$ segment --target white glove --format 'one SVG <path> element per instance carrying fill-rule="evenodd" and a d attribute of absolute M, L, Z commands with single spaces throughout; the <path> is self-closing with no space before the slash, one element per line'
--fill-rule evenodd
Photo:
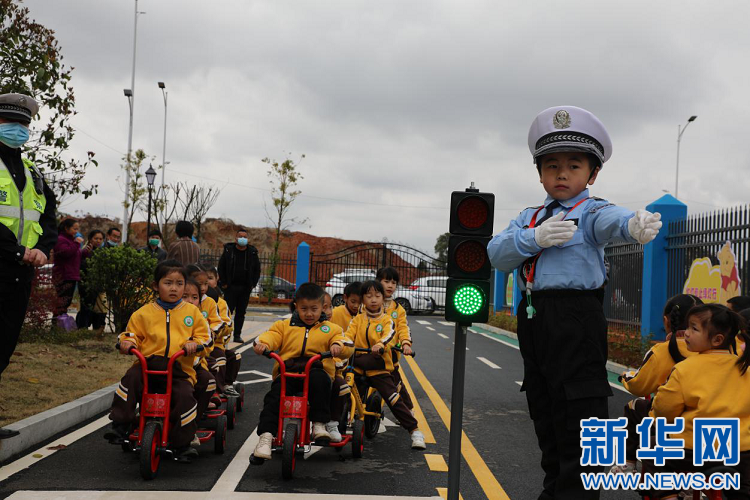
<path fill-rule="evenodd" d="M 640 243 L 644 245 L 652 241 L 656 237 L 662 225 L 660 212 L 652 213 L 645 210 L 637 210 L 632 218 L 628 222 L 628 231 L 632 237 Z"/>
<path fill-rule="evenodd" d="M 577 227 L 573 221 L 562 221 L 566 214 L 562 211 L 545 221 L 539 226 L 534 228 L 534 238 L 536 242 L 540 247 L 545 248 L 563 244 L 569 241 L 574 235 Z"/>

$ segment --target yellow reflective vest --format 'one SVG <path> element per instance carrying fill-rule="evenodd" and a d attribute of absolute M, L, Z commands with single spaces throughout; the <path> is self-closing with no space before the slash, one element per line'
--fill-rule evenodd
<path fill-rule="evenodd" d="M 18 244 L 33 249 L 36 245 L 43 231 L 39 221 L 46 208 L 46 198 L 43 192 L 37 193 L 32 172 L 35 168 L 31 161 L 24 158 L 23 162 L 25 167 L 26 181 L 23 192 L 19 192 L 10 172 L 0 159 L 0 222 L 10 229 L 16 237 Z"/>

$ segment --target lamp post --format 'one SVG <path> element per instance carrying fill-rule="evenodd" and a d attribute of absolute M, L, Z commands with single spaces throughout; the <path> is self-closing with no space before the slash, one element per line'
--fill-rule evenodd
<path fill-rule="evenodd" d="M 679 166 L 679 154 L 680 148 L 681 138 L 688 125 L 695 120 L 698 116 L 692 115 L 688 120 L 684 128 L 679 125 L 678 126 L 677 150 L 676 165 L 675 191 L 675 198 L 678 198 L 678 188 Z"/>
<path fill-rule="evenodd" d="M 165 82 L 158 82 L 158 86 L 162 91 L 164 103 L 164 121 L 163 144 L 163 155 L 162 168 L 161 187 L 163 191 L 165 183 L 166 157 L 166 142 L 167 120 L 167 115 L 168 93 L 165 88 Z"/>
<path fill-rule="evenodd" d="M 152 190 L 156 175 L 156 172 L 153 168 L 151 164 L 148 169 L 145 173 L 148 185 L 148 198 L 147 221 L 147 235 L 146 233 L 147 247 L 150 230 L 151 218 Z"/>

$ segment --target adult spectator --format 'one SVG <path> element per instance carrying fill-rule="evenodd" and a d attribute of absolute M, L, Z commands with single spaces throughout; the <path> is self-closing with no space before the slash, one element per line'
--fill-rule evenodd
<path fill-rule="evenodd" d="M 148 240 L 147 245 L 139 250 L 147 252 L 153 257 L 157 259 L 157 262 L 161 262 L 167 258 L 167 252 L 161 248 L 162 238 L 161 232 L 157 229 L 152 229 L 148 235 Z"/>
<path fill-rule="evenodd" d="M 236 241 L 224 244 L 224 250 L 218 264 L 219 282 L 225 296 L 230 312 L 234 314 L 234 341 L 242 343 L 241 334 L 246 310 L 252 289 L 257 285 L 260 275 L 260 263 L 257 250 L 254 246 L 248 245 L 248 234 L 245 229 L 241 228 L 236 231 Z"/>
<path fill-rule="evenodd" d="M 94 293 L 87 289 L 86 284 L 85 271 L 88 265 L 88 259 L 98 250 L 103 246 L 105 237 L 104 233 L 101 230 L 95 229 L 88 233 L 88 240 L 81 253 L 81 280 L 79 283 L 80 306 L 79 311 L 76 317 L 76 323 L 79 328 L 86 329 L 93 325 L 94 330 L 101 329 L 105 326 L 106 314 L 98 311 L 96 306 L 98 294 Z"/>
<path fill-rule="evenodd" d="M 38 104 L 31 97 L 20 94 L 2 94 L 0 98 L 0 203 L 0 273 L 0 375 L 7 367 L 16 346 L 30 297 L 34 269 L 46 264 L 51 250 L 57 240 L 55 196 L 34 164 L 22 158 L 20 147 L 28 141 L 29 135 L 28 127 L 32 118 L 38 111 Z M 18 431 L 0 429 L 0 439 L 6 439 L 18 435 Z"/>
<path fill-rule="evenodd" d="M 54 259 L 53 276 L 58 298 L 57 306 L 54 312 L 55 317 L 66 314 L 71 302 L 77 285 L 80 280 L 81 246 L 83 239 L 76 236 L 80 229 L 79 222 L 72 218 L 66 218 L 58 225 L 58 239 L 54 249 Z"/>
<path fill-rule="evenodd" d="M 198 245 L 192 238 L 194 229 L 192 224 L 187 221 L 178 221 L 175 227 L 175 232 L 179 239 L 171 244 L 168 251 L 168 258 L 177 260 L 184 266 L 192 264 L 198 264 L 200 253 L 200 249 Z"/>
<path fill-rule="evenodd" d="M 121 239 L 121 232 L 119 228 L 115 227 L 110 227 L 107 232 L 106 241 L 104 244 L 104 248 L 110 248 L 114 247 L 119 246 Z"/>

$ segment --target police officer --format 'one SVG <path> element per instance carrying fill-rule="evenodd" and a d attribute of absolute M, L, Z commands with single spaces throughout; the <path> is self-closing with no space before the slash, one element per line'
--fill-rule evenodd
<path fill-rule="evenodd" d="M 8 365 L 17 343 L 29 300 L 34 269 L 46 264 L 51 250 L 57 241 L 55 196 L 34 164 L 21 157 L 21 147 L 29 138 L 28 126 L 38 110 L 38 104 L 30 96 L 14 93 L 0 95 L 0 351 L 0 375 Z M 18 432 L 0 428 L 0 440 L 15 436 Z"/>
<path fill-rule="evenodd" d="M 599 491 L 585 491 L 579 473 L 600 471 L 594 468 L 581 466 L 580 420 L 592 417 L 608 418 L 608 397 L 612 395 L 607 376 L 607 325 L 602 306 L 605 277 L 604 248 L 607 243 L 617 240 L 646 244 L 654 238 L 661 226 L 660 215 L 641 210 L 635 213 L 590 195 L 587 186 L 594 184 L 603 165 L 612 155 L 612 142 L 602 123 L 591 112 L 572 106 L 560 106 L 541 111 L 530 127 L 528 142 L 540 180 L 547 194 L 543 205 L 526 209 L 489 243 L 488 254 L 496 269 L 508 272 L 518 269 L 524 297 L 517 312 L 519 345 L 524 364 L 524 380 L 521 390 L 525 392 L 542 456 L 541 463 L 545 476 L 539 499 L 596 499 Z"/>

